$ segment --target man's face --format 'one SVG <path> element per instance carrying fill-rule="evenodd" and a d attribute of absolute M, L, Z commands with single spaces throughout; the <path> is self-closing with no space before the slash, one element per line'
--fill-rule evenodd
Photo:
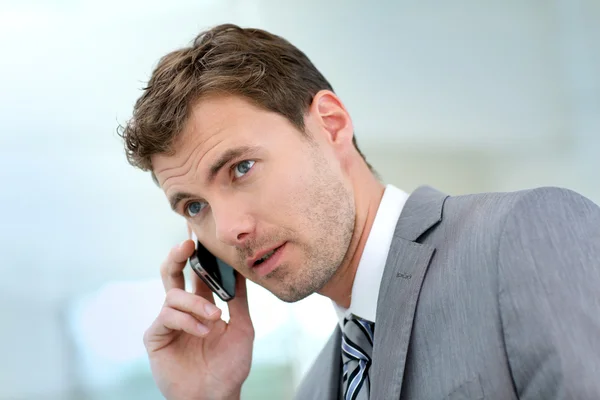
<path fill-rule="evenodd" d="M 238 97 L 210 97 L 196 104 L 184 131 L 175 146 L 173 155 L 154 155 L 152 159 L 154 173 L 175 211 L 186 218 L 201 242 L 212 253 L 235 268 L 242 275 L 267 289 L 284 301 L 297 301 L 321 289 L 334 274 L 346 256 L 354 229 L 355 211 L 352 189 L 334 146 L 329 143 L 327 130 L 307 116 L 307 130 L 312 139 L 306 137 L 281 115 L 265 111 Z M 266 261 L 256 260 L 266 254 Z"/>

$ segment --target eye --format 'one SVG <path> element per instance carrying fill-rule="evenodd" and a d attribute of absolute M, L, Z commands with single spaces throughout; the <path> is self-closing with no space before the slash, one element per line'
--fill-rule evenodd
<path fill-rule="evenodd" d="M 200 213 L 206 205 L 206 203 L 197 201 L 194 201 L 187 204 L 186 207 L 185 211 L 188 216 L 193 217 L 194 217 Z"/>
<path fill-rule="evenodd" d="M 255 163 L 255 161 L 251 160 L 244 160 L 234 166 L 233 170 L 236 178 L 240 178 L 247 173 L 248 173 Z"/>

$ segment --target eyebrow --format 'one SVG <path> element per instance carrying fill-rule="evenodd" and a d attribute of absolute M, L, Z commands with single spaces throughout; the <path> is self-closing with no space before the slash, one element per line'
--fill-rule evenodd
<path fill-rule="evenodd" d="M 173 211 L 177 211 L 177 207 L 180 202 L 187 199 L 195 197 L 197 197 L 189 193 L 183 192 L 178 192 L 169 199 L 170 205 Z"/>
<path fill-rule="evenodd" d="M 209 183 L 213 181 L 221 169 L 232 160 L 241 156 L 244 154 L 250 153 L 256 150 L 256 147 L 244 146 L 240 146 L 226 151 L 210 166 L 208 180 Z M 190 193 L 184 192 L 177 192 L 168 200 L 173 211 L 177 211 L 177 207 L 180 202 L 187 199 L 198 197 Z"/>
<path fill-rule="evenodd" d="M 224 152 L 211 166 L 209 170 L 208 183 L 212 182 L 221 169 L 232 160 L 252 151 L 256 150 L 256 147 L 244 146 L 239 147 L 230 149 Z"/>

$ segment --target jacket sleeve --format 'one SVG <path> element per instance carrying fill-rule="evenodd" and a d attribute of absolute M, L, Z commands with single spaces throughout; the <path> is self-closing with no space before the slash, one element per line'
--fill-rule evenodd
<path fill-rule="evenodd" d="M 506 350 L 516 390 L 520 399 L 600 399 L 600 208 L 588 199 L 569 190 L 553 188 L 543 188 L 524 192 L 506 217 L 498 249 L 498 299 Z"/>

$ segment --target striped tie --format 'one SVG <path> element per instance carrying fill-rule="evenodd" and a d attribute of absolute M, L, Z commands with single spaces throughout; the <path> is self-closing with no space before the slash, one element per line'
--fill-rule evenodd
<path fill-rule="evenodd" d="M 369 400 L 370 385 L 368 373 L 371 365 L 371 357 L 373 344 L 374 330 L 374 325 L 375 324 L 351 315 L 350 319 L 345 319 L 342 338 L 342 349 L 343 371 L 342 378 L 343 400 Z"/>

